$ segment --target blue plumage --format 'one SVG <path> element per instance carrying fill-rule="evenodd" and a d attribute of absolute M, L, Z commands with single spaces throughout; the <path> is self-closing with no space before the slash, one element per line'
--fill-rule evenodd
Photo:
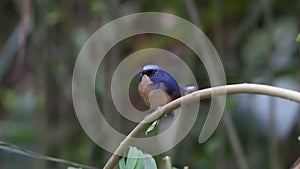
<path fill-rule="evenodd" d="M 140 76 L 139 83 L 139 92 L 141 96 L 144 101 L 148 106 L 153 107 L 161 106 L 168 103 L 169 102 L 176 99 L 181 96 L 181 89 L 177 82 L 176 81 L 171 75 L 160 68 L 159 66 L 155 65 L 147 65 L 145 66 L 144 66 Z M 151 92 L 155 90 L 156 89 L 162 91 L 159 93 L 163 93 L 163 96 L 161 94 L 151 95 Z M 151 98 L 152 96 L 152 100 L 159 102 L 154 105 L 153 106 L 151 102 Z M 164 99 L 161 99 L 161 97 L 164 97 Z"/>

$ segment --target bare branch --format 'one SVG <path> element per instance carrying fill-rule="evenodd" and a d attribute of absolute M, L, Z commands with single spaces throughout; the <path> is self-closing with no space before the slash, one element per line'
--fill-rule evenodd
<path fill-rule="evenodd" d="M 267 85 L 253 84 L 249 84 L 246 83 L 242 84 L 237 84 L 221 86 L 209 88 L 197 91 L 187 95 L 179 98 L 165 105 L 151 114 L 135 127 L 125 139 L 121 143 L 104 167 L 104 169 L 112 169 L 117 163 L 120 157 L 118 154 L 122 154 L 127 148 L 131 142 L 133 137 L 135 138 L 145 131 L 150 124 L 152 122 L 168 113 L 177 108 L 182 104 L 184 105 L 204 99 L 210 98 L 214 96 L 224 95 L 229 94 L 259 94 L 272 96 L 290 100 L 296 102 L 300 103 L 300 92 Z"/>

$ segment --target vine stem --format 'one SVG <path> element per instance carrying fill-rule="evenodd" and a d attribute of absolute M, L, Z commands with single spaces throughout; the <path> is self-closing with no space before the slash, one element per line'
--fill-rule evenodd
<path fill-rule="evenodd" d="M 208 88 L 200 90 L 194 92 L 179 98 L 163 106 L 152 113 L 139 123 L 120 144 L 114 153 L 107 162 L 104 167 L 104 169 L 112 169 L 116 165 L 119 160 L 121 154 L 123 154 L 130 144 L 134 138 L 138 137 L 139 135 L 147 129 L 152 122 L 168 113 L 182 105 L 188 104 L 204 99 L 210 98 L 214 96 L 224 95 L 231 94 L 259 94 L 272 96 L 281 98 L 300 103 L 300 92 L 295 91 L 278 87 L 271 86 L 267 85 L 243 83 L 244 84 L 236 84 L 220 86 Z"/>

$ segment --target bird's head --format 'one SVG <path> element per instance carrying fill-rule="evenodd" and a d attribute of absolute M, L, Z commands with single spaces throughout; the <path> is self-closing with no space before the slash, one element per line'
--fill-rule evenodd
<path fill-rule="evenodd" d="M 162 69 L 158 66 L 156 65 L 150 64 L 144 66 L 140 75 L 140 83 L 153 84 L 151 85 L 163 84 L 167 93 L 170 95 L 174 95 L 174 91 L 176 93 L 174 97 L 179 97 L 180 93 L 180 88 L 175 79 L 168 73 Z"/>
<path fill-rule="evenodd" d="M 153 83 L 157 83 L 163 80 L 164 76 L 164 72 L 159 66 L 155 65 L 145 65 L 142 70 L 142 71 L 140 75 L 140 81 L 142 80 L 143 76 L 145 76 Z"/>

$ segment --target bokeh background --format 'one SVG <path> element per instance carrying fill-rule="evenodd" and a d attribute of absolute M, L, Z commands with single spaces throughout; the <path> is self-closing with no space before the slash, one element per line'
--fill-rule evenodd
<path fill-rule="evenodd" d="M 73 108 L 71 88 L 72 74 L 75 62 L 80 50 L 88 38 L 103 25 L 119 17 L 132 13 L 153 11 L 170 13 L 181 17 L 195 24 L 205 33 L 217 50 L 223 63 L 228 84 L 248 82 L 268 84 L 300 91 L 300 48 L 295 39 L 300 31 L 300 0 L 190 0 L 180 1 L 114 0 L 110 1 L 98 0 L 55 1 L 49 0 L 34 1 L 30 0 L 1 0 L 0 8 L 0 140 L 46 155 L 102 168 L 111 155 L 92 142 L 80 126 Z M 197 140 L 209 106 L 209 100 L 202 104 L 195 126 L 185 139 L 172 150 L 155 157 L 158 164 L 162 162 L 162 158 L 167 155 L 171 156 L 173 165 L 179 168 L 186 166 L 202 169 L 238 169 L 263 168 L 278 169 L 289 168 L 300 155 L 300 105 L 285 100 L 255 95 L 237 95 L 228 97 L 224 116 L 215 134 L 205 143 L 199 144 Z M 164 36 L 148 34 L 131 37 L 121 42 L 108 53 L 102 63 L 96 79 L 96 93 L 99 105 L 111 125 L 125 134 L 129 133 L 136 124 L 128 122 L 118 116 L 110 95 L 110 85 L 112 74 L 119 63 L 132 52 L 146 48 L 155 47 L 168 50 L 176 54 L 190 66 L 200 86 L 209 87 L 208 76 L 200 60 L 186 46 L 175 40 Z M 0 169 L 33 169 L 65 168 L 68 166 L 17 154 L 11 149 L 0 146 Z M 145 109 L 136 91 L 137 78 L 132 81 L 130 99 L 137 108 Z"/>

